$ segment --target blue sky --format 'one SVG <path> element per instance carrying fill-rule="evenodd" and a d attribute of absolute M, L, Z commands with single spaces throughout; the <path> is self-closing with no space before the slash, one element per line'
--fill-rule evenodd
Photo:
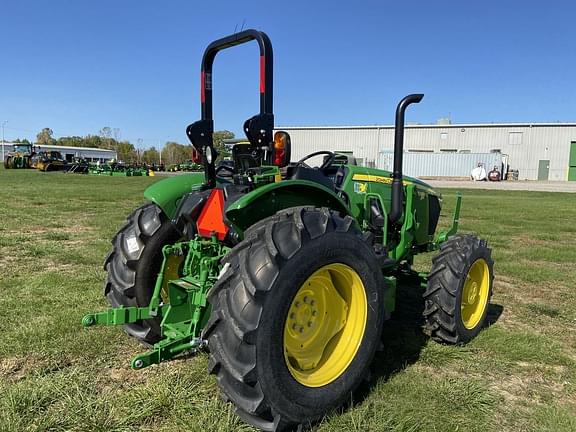
<path fill-rule="evenodd" d="M 242 26 L 266 31 L 273 42 L 275 62 L 275 112 L 277 125 L 355 125 L 392 123 L 395 103 L 407 93 L 420 92 L 427 94 L 422 104 L 410 110 L 408 121 L 430 123 L 449 115 L 454 123 L 576 121 L 576 35 L 574 2 L 448 1 L 230 1 L 62 1 L 0 0 L 0 121 L 7 120 L 6 139 L 21 137 L 33 138 L 42 127 L 52 127 L 56 136 L 95 134 L 104 126 L 121 129 L 121 137 L 135 143 L 140 138 L 144 147 L 174 140 L 186 143 L 185 126 L 199 117 L 199 65 L 203 50 L 210 41 L 229 34 Z M 258 111 L 258 73 L 257 46 L 253 43 L 218 54 L 214 68 L 215 128 L 240 132 L 243 121 Z"/>

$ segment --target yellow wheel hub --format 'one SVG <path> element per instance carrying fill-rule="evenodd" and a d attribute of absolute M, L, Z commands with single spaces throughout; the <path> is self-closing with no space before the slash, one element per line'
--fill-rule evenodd
<path fill-rule="evenodd" d="M 465 327 L 470 330 L 475 328 L 479 323 L 484 313 L 488 302 L 490 282 L 489 271 L 488 265 L 484 259 L 478 259 L 471 266 L 465 280 L 462 294 L 461 305 L 461 315 L 462 321 Z"/>
<path fill-rule="evenodd" d="M 342 375 L 355 357 L 363 338 L 367 319 L 367 299 L 363 283 L 357 272 L 345 264 L 336 263 L 324 266 L 313 273 L 298 290 L 291 304 L 285 322 L 283 339 L 285 360 L 291 374 L 300 384 L 310 387 L 319 387 L 329 384 Z"/>

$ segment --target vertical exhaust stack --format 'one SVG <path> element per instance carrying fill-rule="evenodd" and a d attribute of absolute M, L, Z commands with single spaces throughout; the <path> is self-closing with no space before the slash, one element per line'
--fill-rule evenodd
<path fill-rule="evenodd" d="M 423 98 L 425 94 L 412 94 L 403 98 L 399 103 L 396 110 L 395 123 L 394 159 L 394 164 L 392 176 L 391 201 L 391 208 L 389 217 L 391 223 L 395 223 L 399 221 L 403 214 L 403 184 L 402 179 L 403 175 L 402 170 L 403 160 L 405 109 L 411 104 L 420 102 Z"/>

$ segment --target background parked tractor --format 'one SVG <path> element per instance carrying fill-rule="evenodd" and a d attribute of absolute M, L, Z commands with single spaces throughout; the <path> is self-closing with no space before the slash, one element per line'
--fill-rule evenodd
<path fill-rule="evenodd" d="M 351 394 L 367 376 L 376 350 L 380 346 L 383 324 L 395 310 L 397 301 L 409 289 L 397 283 L 400 275 L 411 271 L 421 282 L 426 325 L 434 340 L 454 344 L 470 341 L 485 324 L 493 277 L 493 264 L 487 242 L 471 235 L 456 235 L 461 201 L 458 195 L 453 223 L 447 231 L 437 232 L 442 196 L 426 183 L 402 174 L 404 119 L 407 106 L 422 101 L 421 93 L 402 98 L 396 110 L 393 172 L 357 166 L 352 159 L 327 150 L 313 153 L 292 163 L 290 135 L 274 130 L 272 46 L 267 36 L 261 31 L 247 30 L 210 43 L 203 55 L 201 70 L 201 119 L 187 127 L 187 135 L 203 160 L 204 173 L 175 176 L 152 185 L 144 194 L 150 202 L 135 210 L 113 240 L 113 246 L 103 265 L 108 274 L 104 291 L 112 309 L 84 316 L 83 325 L 124 325 L 127 333 L 152 346 L 151 350 L 132 359 L 132 368 L 140 369 L 207 346 L 210 354 L 209 372 L 215 374 L 224 399 L 235 405 L 238 416 L 261 430 L 281 431 L 309 426 L 350 399 Z M 213 144 L 212 93 L 212 65 L 219 51 L 254 40 L 260 48 L 260 112 L 243 123 L 249 144 L 235 145 L 232 150 L 233 164 L 216 165 L 218 154 Z M 428 274 L 415 274 L 410 268 L 417 253 L 439 251 Z"/>
<path fill-rule="evenodd" d="M 52 151 L 40 151 L 34 154 L 31 159 L 31 165 L 32 167 L 44 172 L 51 171 L 61 171 L 66 169 L 67 163 L 59 151 L 50 150 Z"/>
<path fill-rule="evenodd" d="M 31 168 L 31 158 L 34 153 L 34 147 L 30 144 L 15 144 L 13 147 L 13 151 L 8 153 L 5 157 L 4 162 L 4 167 L 7 169 L 14 169 Z"/>

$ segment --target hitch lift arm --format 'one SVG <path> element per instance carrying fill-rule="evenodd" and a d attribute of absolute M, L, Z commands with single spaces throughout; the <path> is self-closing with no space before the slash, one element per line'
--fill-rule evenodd
<path fill-rule="evenodd" d="M 147 307 L 126 307 L 112 308 L 83 316 L 82 323 L 85 327 L 96 325 L 113 326 L 134 323 L 140 320 L 155 318 L 161 318 L 161 339 L 149 352 L 136 356 L 131 363 L 132 368 L 139 369 L 168 360 L 185 351 L 194 351 L 202 347 L 204 343 L 200 337 L 201 331 L 208 319 L 210 312 L 206 298 L 208 290 L 214 285 L 218 278 L 221 260 L 230 250 L 219 242 L 215 236 L 209 239 L 196 238 L 188 242 L 177 243 L 163 248 L 163 262 L 150 303 Z M 185 256 L 181 279 L 167 281 L 168 297 L 166 304 L 161 301 L 161 294 L 164 283 L 164 272 L 167 260 L 171 255 Z"/>

